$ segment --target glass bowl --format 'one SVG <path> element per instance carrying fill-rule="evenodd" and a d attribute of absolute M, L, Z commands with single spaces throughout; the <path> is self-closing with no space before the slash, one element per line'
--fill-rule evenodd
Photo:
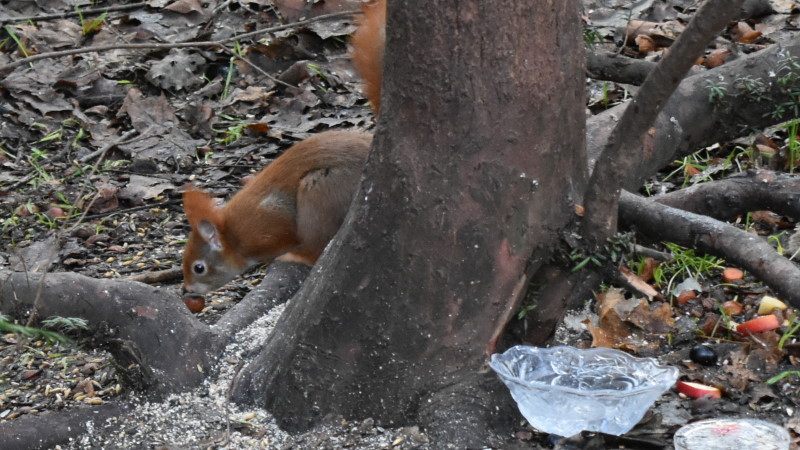
<path fill-rule="evenodd" d="M 594 431 L 617 435 L 626 433 L 641 420 L 645 413 L 661 395 L 673 386 L 679 375 L 679 370 L 675 367 L 660 365 L 654 358 L 636 358 L 622 351 L 606 348 L 579 349 L 565 346 L 543 348 L 516 346 L 501 354 L 492 355 L 490 365 L 509 389 L 521 412 L 531 425 L 541 431 L 562 436 L 571 436 L 582 431 Z"/>

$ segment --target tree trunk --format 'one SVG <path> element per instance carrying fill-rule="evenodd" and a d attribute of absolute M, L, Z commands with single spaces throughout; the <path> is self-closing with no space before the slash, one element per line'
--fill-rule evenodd
<path fill-rule="evenodd" d="M 362 183 L 346 223 L 297 296 L 290 302 L 274 334 L 256 360 L 244 370 L 235 389 L 236 399 L 265 404 L 286 428 L 305 428 L 330 412 L 357 419 L 370 416 L 389 426 L 421 420 L 435 439 L 460 447 L 484 444 L 493 420 L 506 413 L 510 398 L 485 365 L 497 340 L 525 292 L 529 278 L 548 257 L 562 230 L 573 221 L 585 178 L 583 52 L 577 2 L 569 0 L 533 2 L 497 1 L 433 2 L 418 0 L 389 2 L 383 102 L 378 130 Z"/>

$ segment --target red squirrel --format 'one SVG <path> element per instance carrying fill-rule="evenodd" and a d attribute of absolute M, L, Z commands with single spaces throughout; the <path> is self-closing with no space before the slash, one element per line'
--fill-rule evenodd
<path fill-rule="evenodd" d="M 202 295 L 220 287 L 253 265 L 270 263 L 276 258 L 313 265 L 341 225 L 357 188 L 372 138 L 369 134 L 352 131 L 327 131 L 297 143 L 259 173 L 222 207 L 208 193 L 191 188 L 183 194 L 184 208 L 192 229 L 183 257 L 184 290 L 189 294 Z M 364 15 L 353 38 L 353 62 L 365 83 L 365 94 L 377 114 L 379 103 L 385 19 L 385 0 L 364 6 Z"/>

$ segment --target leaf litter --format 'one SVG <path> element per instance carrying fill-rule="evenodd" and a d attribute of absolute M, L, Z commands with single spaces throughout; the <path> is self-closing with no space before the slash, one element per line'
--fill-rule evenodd
<path fill-rule="evenodd" d="M 52 254 L 59 253 L 60 270 L 78 270 L 90 276 L 113 277 L 177 267 L 186 231 L 177 199 L 179 186 L 188 181 L 202 182 L 221 196 L 238 188 L 238 179 L 264 166 L 292 142 L 329 127 L 371 127 L 371 115 L 356 91 L 357 79 L 338 40 L 354 29 L 348 18 L 281 31 L 244 44 L 248 58 L 271 78 L 235 57 L 234 48 L 151 49 L 111 49 L 103 52 L 43 60 L 20 66 L 0 80 L 1 101 L 0 144 L 10 151 L 0 153 L 0 203 L 5 218 L 3 239 L 15 248 L 0 255 L 2 266 L 52 267 Z M 727 284 L 714 277 L 690 286 L 697 296 L 683 303 L 671 301 L 671 293 L 664 284 L 656 287 L 666 299 L 628 297 L 614 289 L 597 296 L 596 314 L 588 310 L 566 321 L 557 339 L 578 346 L 599 345 L 620 348 L 641 356 L 655 356 L 682 369 L 683 378 L 723 388 L 722 400 L 685 399 L 669 393 L 632 433 L 664 437 L 690 420 L 723 415 L 758 417 L 785 424 L 797 440 L 800 419 L 794 417 L 800 386 L 800 376 L 791 373 L 771 385 L 765 382 L 782 370 L 792 371 L 800 352 L 795 338 L 782 341 L 789 329 L 739 336 L 729 325 L 754 318 L 766 289 L 748 279 Z M 71 447 L 197 446 L 315 448 L 407 448 L 424 446 L 428 438 L 415 427 L 387 430 L 369 419 L 354 423 L 330 417 L 325 426 L 296 437 L 280 431 L 266 410 L 236 408 L 226 398 L 234 373 L 268 334 L 281 312 L 279 307 L 236 336 L 207 383 L 194 391 L 173 396 L 163 403 L 149 403 L 121 386 L 117 392 L 117 374 L 100 353 L 74 357 L 95 365 L 103 380 L 73 379 L 65 390 L 110 399 L 117 395 L 140 406 L 81 436 Z M 352 1 L 313 2 L 285 0 L 272 2 L 147 2 L 149 7 L 110 14 L 100 29 L 84 37 L 77 19 L 8 24 L 25 48 L 7 47 L 0 51 L 0 66 L 20 58 L 23 53 L 34 54 L 91 45 L 224 39 L 234 30 L 261 28 L 262 24 L 352 9 Z M 625 54 L 656 59 L 681 28 L 694 1 L 631 2 L 643 22 L 633 28 L 620 18 L 631 15 L 618 9 L 595 21 L 612 41 L 616 26 L 630 30 Z M 751 52 L 786 34 L 784 22 L 796 16 L 797 2 L 770 1 L 778 15 L 734 23 L 727 35 Z M 222 291 L 198 317 L 210 323 L 259 278 L 253 273 Z M 692 361 L 688 352 L 699 340 L 719 354 L 718 364 L 708 367 Z M 17 406 L 0 397 L 0 420 L 31 413 L 29 405 Z M 35 4 L 13 1 L 4 7 L 15 16 L 42 14 Z M 766 214 L 752 217 L 774 231 L 792 226 Z M 47 379 L 38 368 L 19 368 L 16 377 L 28 380 Z M 622 88 L 600 89 L 616 102 L 626 98 Z M 48 2 L 48 11 L 71 11 L 67 2 Z M 546 442 L 536 432 L 519 434 L 521 441 Z M 636 46 L 639 36 L 649 38 L 654 47 L 646 52 Z M 730 300 L 743 305 L 737 314 L 719 307 Z M 53 204 L 62 205 L 67 216 L 46 216 Z M 790 323 L 796 315 L 792 308 L 778 315 Z M 3 349 L 16 348 L 15 338 L 6 336 Z M 787 246 L 798 239 L 796 233 L 783 236 Z M 75 228 L 77 212 L 89 213 Z M 53 228 L 69 229 L 68 234 L 53 235 Z M 30 155 L 29 147 L 37 147 L 42 156 Z M 23 216 L 19 204 L 33 212 Z M 725 54 L 712 64 L 725 64 Z M 88 165 L 98 168 L 88 176 Z"/>

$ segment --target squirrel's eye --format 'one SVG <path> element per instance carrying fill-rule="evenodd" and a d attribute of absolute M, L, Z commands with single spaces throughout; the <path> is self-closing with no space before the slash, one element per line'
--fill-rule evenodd
<path fill-rule="evenodd" d="M 205 272 L 205 265 L 201 263 L 196 263 L 193 267 L 194 274 L 201 275 Z"/>

